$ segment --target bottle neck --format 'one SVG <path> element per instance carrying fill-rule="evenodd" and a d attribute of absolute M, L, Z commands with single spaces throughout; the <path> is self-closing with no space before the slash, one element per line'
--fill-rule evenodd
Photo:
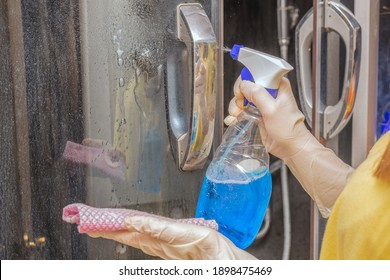
<path fill-rule="evenodd" d="M 251 104 L 250 104 L 245 108 L 245 112 L 250 115 L 257 118 L 261 116 L 260 112 L 256 106 Z"/>

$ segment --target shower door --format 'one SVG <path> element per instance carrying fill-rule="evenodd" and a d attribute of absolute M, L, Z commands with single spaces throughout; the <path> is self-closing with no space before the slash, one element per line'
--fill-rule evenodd
<path fill-rule="evenodd" d="M 85 139 L 113 152 L 112 156 L 114 166 L 119 166 L 118 173 L 107 175 L 103 169 L 91 167 L 87 169 L 86 186 L 86 204 L 102 207 L 123 207 L 141 210 L 175 218 L 190 217 L 194 216 L 195 207 L 204 172 L 203 164 L 192 164 L 193 156 L 185 165 L 180 157 L 185 152 L 182 147 L 181 130 L 192 129 L 186 123 L 189 118 L 189 107 L 203 102 L 204 106 L 211 107 L 215 101 L 216 92 L 210 91 L 211 96 L 187 101 L 182 95 L 194 93 L 187 89 L 189 75 L 196 75 L 197 67 L 204 67 L 206 71 L 206 87 L 216 87 L 216 80 L 212 80 L 213 74 L 217 72 L 216 61 L 218 53 L 216 42 L 207 46 L 178 39 L 179 33 L 185 29 L 180 21 L 184 9 L 189 8 L 191 13 L 199 13 L 203 9 L 211 21 L 217 14 L 218 5 L 216 1 L 200 1 L 200 5 L 190 4 L 196 8 L 201 5 L 201 9 L 192 10 L 187 4 L 180 7 L 181 1 L 129 1 L 121 0 L 112 2 L 91 0 L 82 2 L 80 9 L 81 54 L 84 78 L 83 83 L 85 120 L 84 125 Z M 88 257 L 97 258 L 117 257 L 122 258 L 143 258 L 142 254 L 138 251 L 103 240 L 88 239 Z M 207 159 L 213 139 L 214 121 L 207 114 L 215 114 L 215 109 L 211 109 L 204 115 L 194 109 L 194 118 L 201 119 L 199 133 L 205 135 L 193 135 L 189 141 L 202 145 L 201 137 L 206 138 L 202 153 Z M 195 52 L 204 57 L 196 62 L 186 60 L 183 56 L 190 55 L 191 48 L 200 48 Z M 207 28 L 198 36 L 204 36 L 206 32 L 214 33 Z M 196 22 L 191 28 L 200 28 L 201 22 Z M 192 120 L 193 126 L 197 120 Z M 209 33 L 210 37 L 217 36 Z"/>
<path fill-rule="evenodd" d="M 165 0 L 117 0 L 113 1 L 97 0 L 38 1 L 8 0 L 0 3 L 0 21 L 1 58 L 4 62 L 0 77 L 4 106 L 0 117 L 1 131 L 1 203 L 0 258 L 5 259 L 139 259 L 150 258 L 138 250 L 107 240 L 90 238 L 77 232 L 77 227 L 62 222 L 62 208 L 69 204 L 78 202 L 97 207 L 130 208 L 175 218 L 193 217 L 203 176 L 214 147 L 219 144 L 223 130 L 222 93 L 222 62 L 221 58 L 223 1 L 196 1 L 188 2 Z"/>

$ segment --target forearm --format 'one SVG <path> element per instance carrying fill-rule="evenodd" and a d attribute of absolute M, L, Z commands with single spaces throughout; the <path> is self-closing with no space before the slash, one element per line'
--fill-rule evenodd
<path fill-rule="evenodd" d="M 344 162 L 330 149 L 323 146 L 311 135 L 303 148 L 297 153 L 283 160 L 286 164 L 305 190 L 316 203 L 323 217 L 328 217 L 335 201 L 344 188 L 347 182 L 349 177 L 354 170 L 353 168 Z"/>

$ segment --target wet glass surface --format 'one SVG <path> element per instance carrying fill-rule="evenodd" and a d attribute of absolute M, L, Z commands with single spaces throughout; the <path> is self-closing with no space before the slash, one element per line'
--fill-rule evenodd
<path fill-rule="evenodd" d="M 0 259 L 137 259 L 150 258 L 140 251 L 106 240 L 89 238 L 78 233 L 76 226 L 62 222 L 62 208 L 71 203 L 80 202 L 96 207 L 132 208 L 174 218 L 193 217 L 204 170 L 185 172 L 179 170 L 173 158 L 167 132 L 165 71 L 167 52 L 176 39 L 176 6 L 180 1 L 123 0 L 117 1 L 21 1 L 1 1 L 0 6 L 0 32 L 2 68 L 0 78 L 2 105 L 0 116 L 1 136 L 0 147 L 1 165 L 0 224 Z M 203 4 L 207 14 L 211 17 L 211 4 L 207 1 L 198 1 Z"/>

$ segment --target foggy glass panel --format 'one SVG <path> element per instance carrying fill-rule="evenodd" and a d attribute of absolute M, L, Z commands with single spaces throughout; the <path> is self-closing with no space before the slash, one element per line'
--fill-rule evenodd
<path fill-rule="evenodd" d="M 174 218 L 193 217 L 204 170 L 181 172 L 174 161 L 168 139 L 166 116 L 166 54 L 176 40 L 176 7 L 181 1 L 121 0 L 114 1 L 94 0 L 77 1 L 73 0 L 60 1 L 48 0 L 36 1 L 19 0 L 0 2 L 0 58 L 3 64 L 0 77 L 2 98 L 0 147 L 1 165 L 1 203 L 0 258 L 5 259 L 137 259 L 151 258 L 140 251 L 106 240 L 89 238 L 78 233 L 76 226 L 62 222 L 62 209 L 70 203 L 83 203 L 96 207 L 130 208 Z M 212 14 L 210 1 L 200 1 L 210 18 Z"/>

